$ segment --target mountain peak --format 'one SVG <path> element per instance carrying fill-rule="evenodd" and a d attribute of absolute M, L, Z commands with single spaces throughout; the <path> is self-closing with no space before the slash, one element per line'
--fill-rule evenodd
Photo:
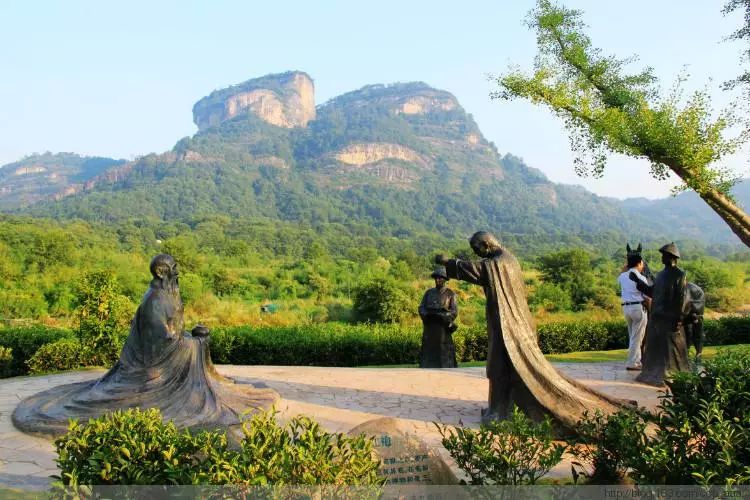
<path fill-rule="evenodd" d="M 305 127 L 308 122 L 315 119 L 314 82 L 308 74 L 300 71 L 292 71 L 284 73 L 268 75 L 243 82 L 214 92 L 198 101 L 193 108 L 193 120 L 201 131 L 243 115 L 254 115 L 273 125 L 286 128 Z"/>
<path fill-rule="evenodd" d="M 436 89 L 423 82 L 399 82 L 390 84 L 378 84 L 368 85 L 356 90 L 340 95 L 329 101 L 326 105 L 338 106 L 345 105 L 350 107 L 363 106 L 377 106 L 386 108 L 396 114 L 415 115 L 439 112 L 445 112 L 462 109 L 457 100 L 451 93 L 443 90 Z"/>

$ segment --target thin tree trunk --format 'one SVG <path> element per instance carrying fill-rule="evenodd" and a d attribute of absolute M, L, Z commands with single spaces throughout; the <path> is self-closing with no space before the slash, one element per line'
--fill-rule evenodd
<path fill-rule="evenodd" d="M 721 193 L 715 190 L 709 190 L 706 192 L 698 194 L 727 224 L 730 228 L 742 241 L 746 246 L 750 247 L 750 217 L 737 204 Z"/>
<path fill-rule="evenodd" d="M 729 197 L 714 188 L 708 188 L 697 193 L 725 222 L 747 247 L 750 247 L 750 216 Z M 689 181 L 691 176 L 687 169 L 669 162 L 664 162 L 674 173 L 689 185 L 692 184 Z"/>

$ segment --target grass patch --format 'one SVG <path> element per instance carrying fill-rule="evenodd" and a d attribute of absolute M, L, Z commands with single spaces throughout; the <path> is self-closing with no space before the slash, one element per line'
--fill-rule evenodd
<path fill-rule="evenodd" d="M 617 350 L 597 351 L 588 351 L 545 355 L 546 359 L 551 362 L 568 363 L 590 363 L 613 362 L 625 362 L 627 357 L 627 349 L 615 349 Z M 727 346 L 705 346 L 703 352 L 703 359 L 712 359 L 720 350 L 743 349 L 750 349 L 750 344 L 738 344 Z M 385 365 L 369 366 L 366 368 L 416 368 L 419 364 L 401 364 L 397 365 Z M 460 362 L 458 367 L 480 367 L 485 366 L 485 361 Z M 695 355 L 695 351 L 691 347 L 690 354 L 691 360 Z"/>

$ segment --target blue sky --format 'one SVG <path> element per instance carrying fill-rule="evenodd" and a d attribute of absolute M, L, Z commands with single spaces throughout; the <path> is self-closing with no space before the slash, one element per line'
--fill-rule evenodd
<path fill-rule="evenodd" d="M 485 75 L 504 71 L 510 63 L 531 67 L 536 50 L 534 36 L 521 22 L 534 1 L 326 1 L 143 1 L 114 2 L 89 1 L 27 2 L 2 0 L 0 10 L 0 165 L 34 152 L 59 151 L 124 158 L 170 149 L 179 138 L 195 133 L 191 112 L 192 104 L 215 89 L 269 73 L 296 69 L 308 72 L 315 81 L 317 103 L 367 84 L 419 80 L 454 93 L 502 153 L 511 152 L 546 173 L 553 181 L 582 185 L 599 194 L 618 197 L 666 197 L 670 184 L 650 179 L 646 162 L 613 157 L 603 179 L 581 179 L 574 175 L 568 140 L 561 121 L 544 110 L 527 103 L 491 101 L 488 96 L 493 87 Z M 666 90 L 685 67 L 691 76 L 687 88 L 709 87 L 718 109 L 728 104 L 731 96 L 718 89 L 721 82 L 739 74 L 741 44 L 721 40 L 742 24 L 741 15 L 721 16 L 722 1 L 690 0 L 631 0 L 627 2 L 568 0 L 566 6 L 582 9 L 594 44 L 617 56 L 639 55 L 638 65 L 652 66 Z M 730 160 L 732 165 L 747 176 L 746 151 Z"/>

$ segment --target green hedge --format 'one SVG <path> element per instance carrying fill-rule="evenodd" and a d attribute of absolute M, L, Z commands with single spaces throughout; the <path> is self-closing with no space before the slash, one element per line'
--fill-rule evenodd
<path fill-rule="evenodd" d="M 706 320 L 704 324 L 704 329 L 706 337 L 706 345 L 750 344 L 750 316 L 730 316 L 715 320 Z"/>
<path fill-rule="evenodd" d="M 341 322 L 285 327 L 256 327 L 248 326 L 214 329 L 211 334 L 211 349 L 213 361 L 219 364 L 341 366 L 412 364 L 418 361 L 421 339 L 421 327 L 393 325 L 352 325 Z M 627 329 L 624 320 L 549 323 L 538 327 L 539 345 L 545 354 L 626 348 L 628 343 Z M 43 345 L 65 338 L 75 338 L 71 331 L 38 326 L 38 327 L 0 329 L 0 346 L 12 349 L 13 360 L 11 364 L 10 376 L 29 373 L 26 361 Z M 705 321 L 706 345 L 750 344 L 750 316 L 723 318 Z M 454 335 L 458 361 L 485 360 L 487 352 L 487 337 L 483 324 L 472 327 L 461 327 Z"/>
<path fill-rule="evenodd" d="M 69 330 L 48 327 L 41 325 L 37 326 L 4 328 L 0 329 L 0 346 L 12 349 L 12 354 L 13 358 L 10 364 L 9 376 L 14 376 L 23 375 L 29 373 L 26 361 L 33 356 L 42 345 L 48 344 L 64 338 L 74 338 L 73 332 Z"/>
<path fill-rule="evenodd" d="M 216 329 L 211 332 L 211 347 L 212 357 L 215 363 L 331 366 L 356 366 L 360 365 L 413 363 L 418 358 L 421 334 L 417 329 L 392 325 L 354 325 L 329 323 L 323 324 L 282 327 L 252 327 L 248 326 Z"/>
<path fill-rule="evenodd" d="M 212 355 L 216 363 L 332 366 L 352 366 L 418 363 L 422 328 L 393 325 L 353 325 L 329 323 L 291 327 L 253 327 L 247 326 L 213 330 L 212 335 Z M 549 323 L 538 326 L 539 346 L 546 355 L 582 351 L 620 349 L 628 347 L 627 327 L 624 320 Z M 750 316 L 723 318 L 705 321 L 706 345 L 750 344 Z M 485 360 L 487 353 L 487 336 L 484 326 L 462 327 L 454 335 L 458 361 Z"/>

